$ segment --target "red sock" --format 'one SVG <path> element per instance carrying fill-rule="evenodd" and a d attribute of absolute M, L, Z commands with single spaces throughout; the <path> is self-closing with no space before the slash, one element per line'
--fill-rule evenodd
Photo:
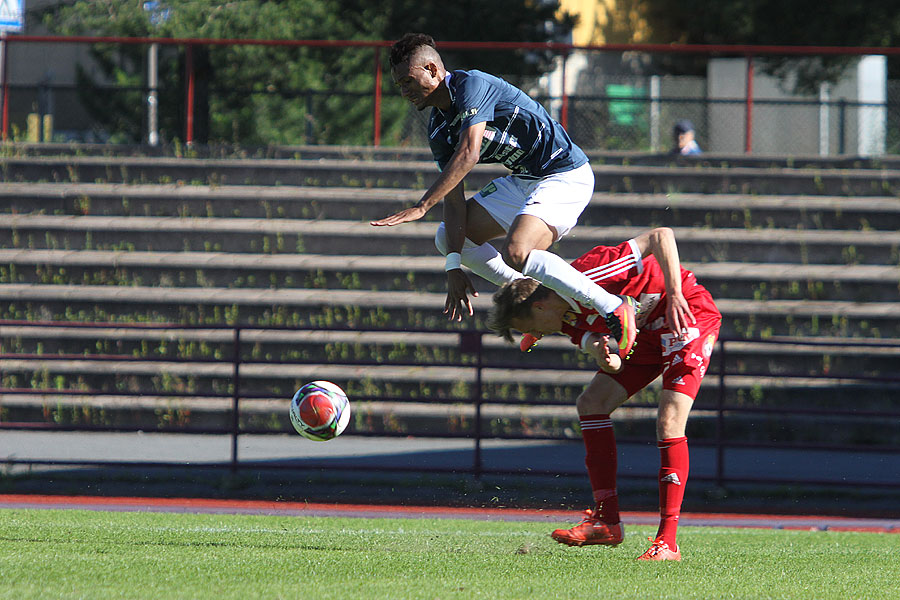
<path fill-rule="evenodd" d="M 676 547 L 677 528 L 684 494 L 684 489 L 688 478 L 689 468 L 689 451 L 686 437 L 680 437 L 657 441 L 660 452 L 659 486 L 660 510 L 660 524 L 656 538 L 661 538 L 672 548 Z"/>
<path fill-rule="evenodd" d="M 599 518 L 609 524 L 619 523 L 620 519 L 617 493 L 616 489 L 617 451 L 613 427 L 609 414 L 580 415 L 580 423 L 586 451 L 585 461 Z"/>

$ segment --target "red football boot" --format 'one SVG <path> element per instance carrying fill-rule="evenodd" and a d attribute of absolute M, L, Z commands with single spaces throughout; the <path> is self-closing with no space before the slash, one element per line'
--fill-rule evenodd
<path fill-rule="evenodd" d="M 613 525 L 608 524 L 596 517 L 596 511 L 586 509 L 584 518 L 581 523 L 569 529 L 557 529 L 551 533 L 551 537 L 558 542 L 572 546 L 595 545 L 603 545 L 616 546 L 624 540 L 624 529 L 621 522 Z"/>
<path fill-rule="evenodd" d="M 637 558 L 637 560 L 654 561 L 681 561 L 681 555 L 680 548 L 676 545 L 673 551 L 668 544 L 660 539 L 653 540 L 651 547 L 647 551 Z"/>

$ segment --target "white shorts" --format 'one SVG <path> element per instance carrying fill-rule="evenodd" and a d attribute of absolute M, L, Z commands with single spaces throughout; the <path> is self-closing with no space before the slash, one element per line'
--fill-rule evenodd
<path fill-rule="evenodd" d="M 587 163 L 575 169 L 537 179 L 528 179 L 511 175 L 495 179 L 476 194 L 473 199 L 486 209 L 498 224 L 507 232 L 516 217 L 521 214 L 534 215 L 556 230 L 558 239 L 567 234 L 576 224 L 578 218 L 588 204 L 594 191 L 594 176 L 591 165 Z"/>

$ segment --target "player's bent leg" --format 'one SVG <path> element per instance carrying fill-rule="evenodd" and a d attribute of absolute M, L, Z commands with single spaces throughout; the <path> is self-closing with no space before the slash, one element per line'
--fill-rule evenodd
<path fill-rule="evenodd" d="M 524 276 L 521 273 L 510 267 L 504 262 L 500 254 L 492 244 L 486 243 L 477 245 L 467 238 L 461 252 L 461 263 L 481 277 L 490 282 L 499 286 Z M 448 249 L 445 226 L 442 222 L 438 227 L 435 237 L 435 244 L 441 255 L 447 255 Z"/>
<path fill-rule="evenodd" d="M 690 395 L 670 390 L 663 390 L 660 397 L 657 420 L 657 440 L 681 437 L 685 436 L 686 425 L 694 400 Z"/>
<path fill-rule="evenodd" d="M 571 546 L 594 545 L 617 546 L 624 538 L 624 529 L 620 518 L 616 486 L 617 470 L 617 449 L 610 413 L 627 400 L 627 392 L 619 383 L 605 373 L 598 373 L 576 401 L 585 449 L 585 462 L 595 502 L 595 508 L 586 510 L 582 522 L 570 529 L 556 529 L 550 536 L 557 541 Z"/>
<path fill-rule="evenodd" d="M 541 219 L 532 215 L 518 215 L 512 223 L 504 241 L 502 249 L 502 254 L 505 260 L 513 267 L 522 270 L 532 250 L 546 250 L 557 238 L 556 230 Z"/>
<path fill-rule="evenodd" d="M 694 399 L 686 394 L 664 389 L 661 395 L 657 424 L 660 459 L 660 467 L 658 477 L 660 517 L 659 526 L 654 544 L 648 552 L 654 556 L 669 556 L 669 553 L 677 554 L 679 558 L 648 558 L 644 560 L 680 560 L 680 553 L 677 543 L 677 528 L 690 468 L 688 441 L 685 432 L 686 422 Z"/>
<path fill-rule="evenodd" d="M 470 199 L 466 204 L 466 237 L 477 245 L 480 245 L 489 241 L 500 238 L 505 236 L 507 232 L 503 224 L 499 221 L 481 204 L 473 199 Z"/>
<path fill-rule="evenodd" d="M 521 214 L 515 219 L 503 246 L 502 254 L 506 263 L 521 270 L 524 275 L 534 278 L 549 288 L 586 306 L 591 306 L 604 315 L 619 345 L 619 353 L 623 358 L 631 352 L 637 332 L 636 323 L 637 302 L 633 299 L 628 299 L 611 294 L 595 283 L 590 278 L 573 267 L 562 258 L 545 250 L 556 238 L 556 230 L 534 215 Z"/>

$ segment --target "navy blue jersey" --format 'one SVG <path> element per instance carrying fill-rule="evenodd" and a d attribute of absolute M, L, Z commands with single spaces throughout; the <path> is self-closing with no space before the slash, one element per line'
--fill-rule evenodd
<path fill-rule="evenodd" d="M 562 126 L 550 117 L 545 109 L 523 92 L 502 79 L 477 70 L 457 70 L 448 74 L 447 83 L 451 97 L 451 108 L 445 112 L 433 107 L 428 128 L 430 146 L 436 162 L 441 170 L 446 166 L 459 143 L 460 132 L 477 123 L 486 122 L 479 163 L 501 163 L 516 175 L 528 177 L 541 177 L 574 169 L 588 162 L 586 155 L 570 138 Z"/>

